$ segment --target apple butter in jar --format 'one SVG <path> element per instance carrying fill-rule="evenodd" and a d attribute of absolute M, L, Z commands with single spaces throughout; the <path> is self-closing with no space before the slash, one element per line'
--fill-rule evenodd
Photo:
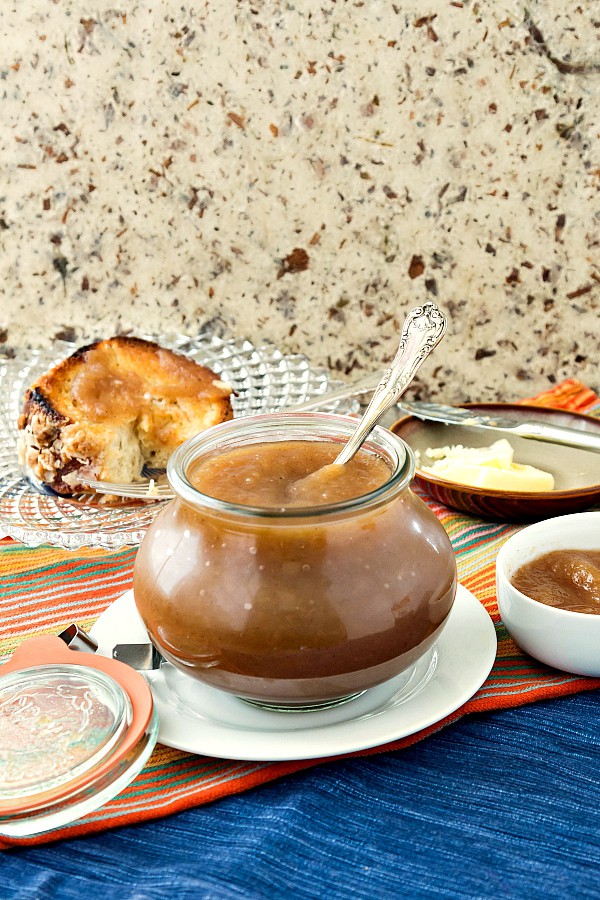
<path fill-rule="evenodd" d="M 356 419 L 321 413 L 278 413 L 230 421 L 202 433 L 180 447 L 169 460 L 168 477 L 177 498 L 161 512 L 143 539 L 134 567 L 135 602 L 153 643 L 169 662 L 202 682 L 252 701 L 289 708 L 337 702 L 399 675 L 430 649 L 446 623 L 456 593 L 456 564 L 450 541 L 434 513 L 409 490 L 415 463 L 410 449 L 392 433 L 378 426 L 352 461 L 342 466 L 331 464 L 355 428 Z"/>

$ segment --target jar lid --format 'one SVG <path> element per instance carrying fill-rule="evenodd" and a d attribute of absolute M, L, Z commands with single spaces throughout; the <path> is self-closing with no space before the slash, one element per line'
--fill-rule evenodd
<path fill-rule="evenodd" d="M 16 650 L 9 662 L 0 667 L 0 834 L 18 837 L 32 836 L 65 825 L 96 809 L 119 793 L 140 771 L 153 749 L 157 739 L 158 723 L 149 686 L 139 673 L 118 661 L 70 649 L 58 637 L 46 636 L 26 640 Z"/>

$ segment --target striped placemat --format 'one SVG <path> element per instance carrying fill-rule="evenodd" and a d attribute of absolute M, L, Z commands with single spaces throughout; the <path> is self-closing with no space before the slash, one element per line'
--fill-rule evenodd
<path fill-rule="evenodd" d="M 26 636 L 57 633 L 74 620 L 85 629 L 117 598 L 131 586 L 135 547 L 112 553 L 99 550 L 72 552 L 46 547 L 30 549 L 7 539 L 0 544 L 0 657 L 7 657 Z M 500 618 L 495 598 L 495 560 L 501 545 L 521 526 L 488 522 L 453 511 L 421 493 L 447 530 L 456 555 L 460 582 L 480 600 L 495 624 L 499 648 L 492 671 L 480 690 L 458 710 L 433 726 L 410 737 L 353 755 L 365 755 L 407 747 L 466 714 L 505 708 L 600 687 L 600 679 L 588 679 L 551 669 L 524 655 L 510 638 Z M 152 819 L 240 792 L 274 779 L 319 764 L 319 760 L 274 763 L 231 761 L 184 753 L 159 745 L 138 777 L 119 796 L 94 813 L 66 827 L 35 838 L 5 841 L 0 847 L 38 843 L 95 832 Z M 526 402 L 600 415 L 600 400 L 593 392 L 573 378 Z"/>

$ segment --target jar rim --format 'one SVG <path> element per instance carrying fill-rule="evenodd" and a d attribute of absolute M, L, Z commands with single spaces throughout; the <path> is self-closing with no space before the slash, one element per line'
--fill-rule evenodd
<path fill-rule="evenodd" d="M 349 437 L 356 427 L 357 418 L 332 413 L 312 412 L 287 413 L 283 411 L 243 417 L 218 424 L 189 439 L 177 448 L 168 461 L 167 476 L 175 495 L 191 505 L 248 518 L 289 519 L 304 519 L 344 512 L 369 509 L 386 501 L 409 486 L 414 476 L 415 462 L 413 451 L 402 439 L 379 424 L 364 443 L 364 448 L 383 456 L 393 464 L 392 474 L 384 484 L 365 494 L 341 501 L 317 506 L 285 507 L 268 507 L 244 505 L 216 498 L 202 492 L 191 483 L 187 474 L 192 463 L 204 453 L 224 448 L 228 438 L 243 436 L 250 438 L 246 444 L 291 440 L 311 440 L 307 435 L 311 425 L 320 435 L 315 439 L 325 440 L 329 437 Z M 298 436 L 281 433 L 285 427 L 298 431 Z M 276 436 L 266 437 L 275 430 Z"/>

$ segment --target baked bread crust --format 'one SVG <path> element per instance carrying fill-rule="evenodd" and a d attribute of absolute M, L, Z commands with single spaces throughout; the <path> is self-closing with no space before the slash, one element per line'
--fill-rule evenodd
<path fill-rule="evenodd" d="M 82 347 L 43 375 L 27 390 L 18 424 L 20 460 L 32 476 L 62 495 L 70 495 L 83 489 L 79 475 L 105 481 L 128 482 L 139 479 L 143 465 L 164 467 L 172 452 L 189 437 L 232 417 L 231 388 L 209 369 L 182 355 L 140 338 L 117 336 Z"/>

